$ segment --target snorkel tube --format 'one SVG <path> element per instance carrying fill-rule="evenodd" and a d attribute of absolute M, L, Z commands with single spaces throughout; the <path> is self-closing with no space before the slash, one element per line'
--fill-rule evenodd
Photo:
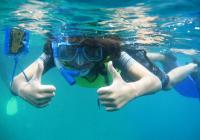
<path fill-rule="evenodd" d="M 74 85 L 76 83 L 76 79 L 75 81 L 74 77 L 79 76 L 80 72 L 79 71 L 66 69 L 63 65 L 59 60 L 58 49 L 59 45 L 58 47 L 58 42 L 54 41 L 52 41 L 52 48 L 53 52 L 54 62 L 56 66 L 60 72 L 61 74 L 64 78 L 70 85 Z"/>

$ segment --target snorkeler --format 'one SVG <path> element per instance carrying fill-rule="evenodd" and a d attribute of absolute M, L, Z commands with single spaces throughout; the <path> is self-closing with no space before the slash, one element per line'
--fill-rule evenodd
<path fill-rule="evenodd" d="M 164 55 L 149 55 L 143 50 L 138 50 L 122 44 L 121 40 L 117 38 L 107 37 L 103 38 L 87 37 L 76 36 L 72 37 L 64 36 L 62 37 L 49 39 L 45 45 L 43 52 L 44 52 L 40 57 L 24 70 L 24 72 L 29 80 L 28 82 L 23 73 L 21 73 L 15 76 L 11 88 L 14 93 L 29 102 L 38 107 L 43 107 L 48 105 L 51 100 L 55 95 L 56 88 L 52 85 L 43 85 L 41 82 L 42 75 L 52 68 L 56 66 L 69 84 L 71 85 L 76 83 L 82 85 L 98 82 L 101 80 L 101 84 L 96 85 L 100 87 L 97 91 L 99 95 L 100 104 L 104 105 L 107 111 L 114 111 L 121 108 L 130 101 L 138 97 L 154 93 L 161 90 L 165 90 L 169 89 L 192 73 L 198 71 L 198 65 L 194 63 L 190 63 L 173 69 L 166 74 L 153 64 L 149 58 L 153 60 L 160 59 L 166 59 Z M 111 74 L 112 81 L 111 83 L 109 73 Z"/>

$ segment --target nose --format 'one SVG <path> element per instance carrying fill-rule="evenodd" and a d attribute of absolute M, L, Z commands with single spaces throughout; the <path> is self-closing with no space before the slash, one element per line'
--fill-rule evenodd
<path fill-rule="evenodd" d="M 79 49 L 77 55 L 75 59 L 76 64 L 80 66 L 82 66 L 85 62 L 86 61 L 83 55 L 82 49 Z"/>

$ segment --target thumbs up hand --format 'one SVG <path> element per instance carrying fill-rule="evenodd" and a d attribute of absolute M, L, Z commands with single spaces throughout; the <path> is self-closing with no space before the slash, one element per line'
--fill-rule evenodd
<path fill-rule="evenodd" d="M 132 93 L 133 91 L 130 84 L 124 81 L 120 75 L 113 66 L 111 60 L 108 64 L 108 70 L 111 74 L 113 78 L 113 81 L 111 85 L 109 86 L 99 88 L 97 91 L 99 94 L 99 99 L 101 104 L 104 105 L 106 110 L 109 111 L 114 111 L 119 109 L 122 107 L 131 100 L 133 95 Z"/>
<path fill-rule="evenodd" d="M 42 85 L 41 83 L 41 79 L 44 68 L 42 62 L 38 61 L 38 65 L 36 64 L 37 67 L 35 72 L 32 77 L 28 82 L 24 80 L 14 80 L 14 86 L 13 90 L 14 92 L 16 88 L 17 89 L 16 93 L 24 99 L 30 103 L 37 107 L 44 107 L 48 105 L 51 100 L 51 98 L 55 96 L 55 92 L 56 88 L 54 86 L 50 85 Z"/>

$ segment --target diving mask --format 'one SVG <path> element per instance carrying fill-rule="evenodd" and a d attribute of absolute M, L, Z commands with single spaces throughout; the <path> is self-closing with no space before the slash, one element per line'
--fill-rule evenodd
<path fill-rule="evenodd" d="M 95 46 L 83 46 L 78 43 L 74 43 L 70 44 L 67 42 L 60 42 L 62 43 L 58 43 L 58 56 L 61 61 L 68 61 L 66 62 L 72 61 L 77 57 L 81 55 L 82 56 L 88 61 L 98 62 L 99 61 L 102 59 L 102 47 L 98 46 L 97 47 Z"/>

